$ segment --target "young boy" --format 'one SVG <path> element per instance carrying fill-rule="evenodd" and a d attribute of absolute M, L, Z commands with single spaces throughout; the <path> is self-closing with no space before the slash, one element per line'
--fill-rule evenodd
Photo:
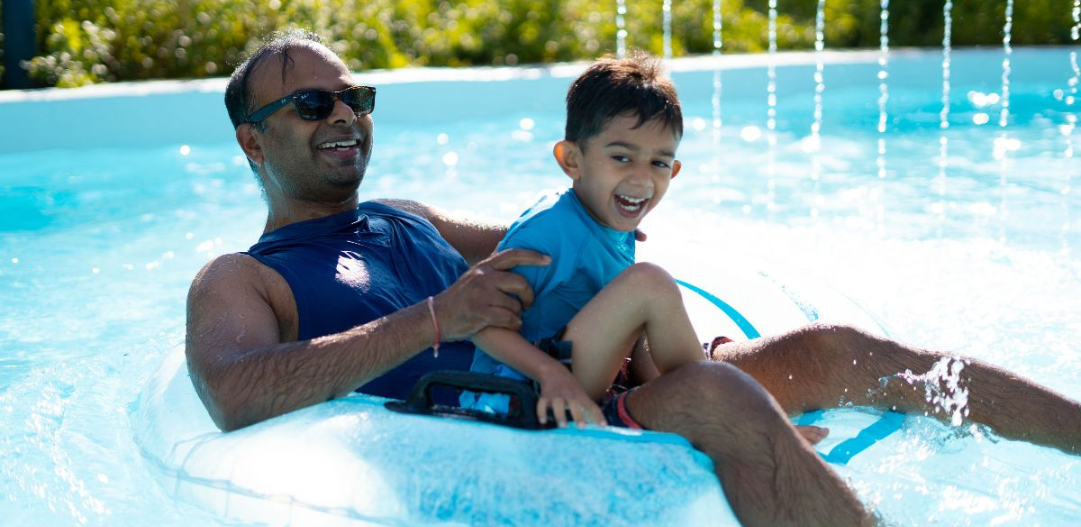
<path fill-rule="evenodd" d="M 535 292 L 534 304 L 524 313 L 521 334 L 501 328 L 487 328 L 472 338 L 477 347 L 472 370 L 519 379 L 530 378 L 541 385 L 537 411 L 543 425 L 551 409 L 558 426 L 565 426 L 569 415 L 580 427 L 589 422 L 639 428 L 627 411 L 623 394 L 611 395 L 610 388 L 641 336 L 647 337 L 653 362 L 662 373 L 705 357 L 683 305 L 677 285 L 665 271 L 650 264 L 634 264 L 635 228 L 658 203 L 682 165 L 674 157 L 683 131 L 680 105 L 673 84 L 662 75 L 660 61 L 640 52 L 625 59 L 600 59 L 573 82 L 567 97 L 566 138 L 555 145 L 554 155 L 561 168 L 573 181 L 571 190 L 541 199 L 513 224 L 498 249 L 522 247 L 550 255 L 553 263 L 545 267 L 521 267 L 515 270 L 527 279 Z M 506 414 L 508 396 L 465 392 L 461 399 L 464 407 Z M 570 358 L 570 370 L 559 360 Z"/>

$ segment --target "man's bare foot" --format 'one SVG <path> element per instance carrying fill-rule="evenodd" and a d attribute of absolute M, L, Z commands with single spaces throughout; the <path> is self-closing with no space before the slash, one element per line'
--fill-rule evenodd
<path fill-rule="evenodd" d="M 795 427 L 800 436 L 811 445 L 816 445 L 829 435 L 829 428 L 807 425 L 796 425 Z"/>

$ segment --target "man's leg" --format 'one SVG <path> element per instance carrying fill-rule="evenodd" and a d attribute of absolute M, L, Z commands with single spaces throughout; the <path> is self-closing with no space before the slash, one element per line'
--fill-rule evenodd
<path fill-rule="evenodd" d="M 908 413 L 931 415 L 949 420 L 949 416 L 926 399 L 927 381 L 915 378 L 928 372 L 943 361 L 955 361 L 952 356 L 911 347 L 846 326 L 814 325 L 779 336 L 722 345 L 715 350 L 714 358 L 733 365 L 752 376 L 768 390 L 786 412 L 796 413 L 814 409 L 836 407 L 843 403 L 889 408 Z M 960 389 L 968 390 L 965 420 L 988 425 L 1000 436 L 1055 447 L 1068 453 L 1081 454 L 1081 404 L 1005 370 L 977 360 L 964 359 L 959 373 Z M 955 395 L 945 381 L 936 381 L 932 387 L 940 393 Z"/>
<path fill-rule="evenodd" d="M 641 386 L 627 396 L 628 409 L 633 418 L 648 429 L 676 433 L 684 437 L 713 460 L 715 472 L 739 521 L 746 526 L 820 525 L 841 526 L 870 524 L 873 520 L 845 484 L 796 433 L 776 401 L 753 379 L 729 364 L 702 362 L 686 365 Z"/>

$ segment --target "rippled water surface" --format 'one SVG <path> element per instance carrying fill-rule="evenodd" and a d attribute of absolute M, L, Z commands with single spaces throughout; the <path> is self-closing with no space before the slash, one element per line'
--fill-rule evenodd
<path fill-rule="evenodd" d="M 996 51 L 955 51 L 949 128 L 941 129 L 941 54 L 902 52 L 892 58 L 885 153 L 879 152 L 877 64 L 871 59 L 839 56 L 826 67 L 820 151 L 808 142 L 813 112 L 813 62 L 804 56 L 779 69 L 776 146 L 770 147 L 763 68 L 724 69 L 720 137 L 714 137 L 711 65 L 700 61 L 674 64 L 688 128 L 679 151 L 685 168 L 644 228 L 651 234 L 642 254 L 691 261 L 692 276 L 723 264 L 779 269 L 822 280 L 845 293 L 886 324 L 893 336 L 921 346 L 953 350 L 994 363 L 1079 399 L 1081 323 L 1081 166 L 1069 151 L 1081 151 L 1081 130 L 1073 130 L 1079 104 L 1068 105 L 1069 49 L 1014 51 L 1009 123 L 999 127 L 1001 78 Z M 212 256 L 249 247 L 262 229 L 265 210 L 250 171 L 230 138 L 223 109 L 199 115 L 226 128 L 219 136 L 184 137 L 134 148 L 145 128 L 170 127 L 169 118 L 113 129 L 116 142 L 78 149 L 38 136 L 36 149 L 0 150 L 0 485 L 0 518 L 12 525 L 193 525 L 220 521 L 184 503 L 174 502 L 157 483 L 133 441 L 130 419 L 141 388 L 167 350 L 183 341 L 185 291 L 194 273 Z M 568 184 L 550 157 L 551 143 L 562 136 L 561 99 L 570 77 L 555 69 L 525 80 L 500 81 L 498 100 L 471 98 L 469 84 L 388 82 L 380 87 L 375 152 L 362 197 L 405 197 L 509 221 L 541 191 Z M 1081 458 L 1002 440 L 970 427 L 919 421 L 905 428 L 894 451 L 865 453 L 840 470 L 862 496 L 900 525 L 1072 525 L 1081 514 Z M 65 104 L 136 104 L 121 98 L 80 102 L 0 102 L 0 120 Z M 391 109 L 411 103 L 404 91 L 448 108 L 449 116 Z"/>

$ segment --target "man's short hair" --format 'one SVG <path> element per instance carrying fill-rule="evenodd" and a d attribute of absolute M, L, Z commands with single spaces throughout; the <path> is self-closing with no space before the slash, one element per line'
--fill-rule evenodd
<path fill-rule="evenodd" d="M 567 95 L 567 119 L 564 139 L 584 146 L 585 141 L 601 132 L 608 121 L 622 114 L 630 113 L 638 117 L 637 127 L 656 118 L 679 137 L 683 135 L 683 126 L 681 108 L 675 88 L 670 79 L 664 75 L 661 61 L 645 52 L 634 50 L 624 59 L 605 57 L 595 62 L 572 83 Z"/>
<path fill-rule="evenodd" d="M 264 43 L 236 68 L 230 78 L 225 91 L 225 105 L 231 121 L 235 129 L 246 122 L 248 116 L 253 110 L 254 101 L 249 84 L 249 79 L 253 71 L 267 58 L 277 55 L 282 57 L 282 77 L 284 82 L 287 69 L 292 61 L 289 55 L 290 50 L 298 45 L 321 44 L 322 40 L 316 33 L 306 30 L 292 30 L 284 32 L 277 32 L 268 36 Z"/>

